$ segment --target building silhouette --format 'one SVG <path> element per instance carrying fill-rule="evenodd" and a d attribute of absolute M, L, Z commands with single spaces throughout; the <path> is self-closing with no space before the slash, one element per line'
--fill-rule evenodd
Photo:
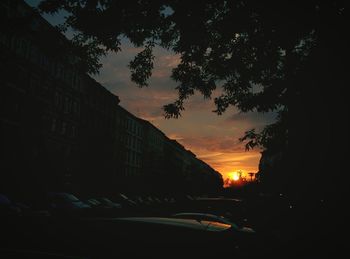
<path fill-rule="evenodd" d="M 75 55 L 68 40 L 57 29 L 53 27 L 35 11 L 22 1 L 16 0 L 0 2 L 0 69 L 1 73 L 0 104 L 0 146 L 1 154 L 0 169 L 2 178 L 0 188 L 5 191 L 41 191 L 64 190 L 85 193 L 108 194 L 120 191 L 127 192 L 166 192 L 209 193 L 219 190 L 223 183 L 221 175 L 176 141 L 171 139 L 149 122 L 135 116 L 119 105 L 120 99 L 110 92 L 84 72 L 79 65 L 79 59 Z"/>

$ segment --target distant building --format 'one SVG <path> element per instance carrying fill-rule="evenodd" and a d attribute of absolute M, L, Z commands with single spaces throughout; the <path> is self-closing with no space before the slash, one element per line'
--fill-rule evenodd
<path fill-rule="evenodd" d="M 165 143 L 168 139 L 165 134 L 148 121 L 142 120 L 143 125 L 144 139 L 143 148 L 144 152 L 143 161 L 143 168 L 148 171 L 152 174 L 159 175 L 164 174 L 162 164 L 164 160 L 164 155 Z"/>
<path fill-rule="evenodd" d="M 88 183 L 87 187 L 89 190 L 94 189 L 98 192 L 102 189 L 106 189 L 106 185 L 112 187 L 121 175 L 124 169 L 125 153 L 126 150 L 123 145 L 125 137 L 125 129 L 124 131 L 125 121 L 121 120 L 121 114 L 119 110 L 119 98 L 111 93 L 90 77 L 84 76 L 83 84 L 82 107 L 81 125 L 79 133 L 79 145 L 81 149 L 79 159 L 80 168 L 78 169 L 79 175 L 78 182 L 84 180 Z"/>
<path fill-rule="evenodd" d="M 121 115 L 126 122 L 125 135 L 125 142 L 124 142 L 126 150 L 125 164 L 125 168 L 124 172 L 125 176 L 137 177 L 141 175 L 142 159 L 142 149 L 143 131 L 142 122 L 135 116 L 123 108 L 119 106 L 118 109 L 121 110 Z"/>

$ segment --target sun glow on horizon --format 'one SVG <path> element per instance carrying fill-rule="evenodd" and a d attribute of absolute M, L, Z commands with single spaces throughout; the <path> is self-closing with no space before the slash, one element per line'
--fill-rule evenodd
<path fill-rule="evenodd" d="M 230 174 L 230 178 L 234 181 L 238 181 L 239 180 L 241 176 L 239 172 L 233 172 Z"/>

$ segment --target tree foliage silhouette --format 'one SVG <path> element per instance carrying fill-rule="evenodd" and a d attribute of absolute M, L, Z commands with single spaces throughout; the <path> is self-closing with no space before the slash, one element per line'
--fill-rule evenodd
<path fill-rule="evenodd" d="M 346 9 L 344 1 L 249 1 L 205 0 L 200 2 L 179 0 L 145 0 L 131 1 L 93 0 L 76 1 L 68 0 L 45 0 L 38 5 L 41 11 L 51 13 L 63 10 L 68 13 L 62 28 L 72 28 L 76 33 L 74 40 L 76 45 L 86 49 L 85 56 L 93 56 L 86 67 L 88 72 L 96 72 L 99 65 L 96 57 L 105 54 L 108 50 L 119 51 L 122 37 L 126 37 L 137 47 L 146 47 L 130 63 L 131 79 L 141 87 L 148 85 L 147 81 L 151 76 L 154 57 L 152 53 L 153 46 L 160 46 L 180 55 L 180 63 L 172 71 L 172 79 L 177 82 L 178 100 L 163 107 L 167 118 L 178 117 L 184 109 L 185 100 L 198 91 L 206 98 L 211 98 L 212 91 L 221 86 L 222 95 L 214 99 L 216 106 L 215 113 L 222 114 L 231 104 L 237 107 L 243 112 L 253 111 L 264 112 L 275 111 L 278 115 L 276 123 L 269 125 L 260 132 L 249 131 L 240 139 L 246 142 L 247 149 L 259 146 L 266 148 L 278 148 L 287 144 L 288 138 L 287 119 L 290 103 L 296 100 L 307 86 L 297 79 L 307 74 L 316 49 L 326 42 L 334 41 L 333 47 L 344 38 L 333 32 L 334 28 L 344 26 Z"/>

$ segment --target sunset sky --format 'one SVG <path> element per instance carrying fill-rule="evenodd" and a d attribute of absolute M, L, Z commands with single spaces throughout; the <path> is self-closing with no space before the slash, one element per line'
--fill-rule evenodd
<path fill-rule="evenodd" d="M 131 59 L 142 49 L 133 47 L 127 40 L 123 40 L 122 51 L 116 54 L 111 53 L 102 59 L 103 66 L 99 74 L 93 77 L 114 94 L 118 95 L 121 101 L 120 105 L 138 117 L 148 120 L 160 129 L 170 138 L 175 139 L 182 144 L 185 148 L 190 150 L 200 158 L 222 174 L 224 178 L 228 177 L 230 172 L 240 170 L 244 173 L 251 172 L 257 172 L 260 156 L 260 150 L 245 151 L 244 146 L 238 139 L 243 135 L 245 131 L 254 128 L 258 130 L 268 123 L 272 122 L 275 114 L 261 114 L 255 113 L 241 114 L 235 107 L 230 107 L 223 115 L 219 116 L 212 112 L 215 108 L 213 100 L 205 100 L 199 93 L 189 99 L 185 105 L 185 110 L 179 119 L 165 119 L 162 110 L 162 106 L 172 102 L 176 99 L 177 93 L 175 89 L 177 83 L 170 79 L 171 70 L 179 63 L 179 57 L 161 48 L 155 48 L 155 68 L 148 88 L 138 88 L 130 79 L 130 73 L 127 66 Z M 62 22 L 62 15 L 44 16 L 51 24 L 55 25 Z M 37 6 L 39 0 L 27 0 L 26 2 L 32 6 Z M 212 96 L 219 95 L 219 89 Z"/>
<path fill-rule="evenodd" d="M 185 110 L 179 119 L 165 119 L 162 110 L 162 106 L 172 102 L 176 99 L 177 93 L 175 89 L 177 83 L 170 79 L 171 70 L 179 63 L 179 56 L 157 47 L 155 54 L 155 68 L 148 88 L 139 88 L 130 81 L 130 73 L 127 67 L 128 63 L 141 49 L 135 48 L 125 40 L 122 46 L 122 52 L 116 54 L 112 53 L 102 59 L 103 67 L 95 79 L 120 98 L 122 106 L 137 116 L 150 121 L 169 137 L 176 140 L 197 155 L 201 159 L 217 170 L 226 178 L 229 172 L 240 170 L 244 173 L 251 172 L 257 172 L 260 156 L 260 150 L 255 150 L 246 152 L 243 144 L 238 142 L 239 137 L 243 136 L 244 132 L 252 128 L 261 129 L 265 124 L 273 121 L 273 114 L 261 114 L 255 113 L 241 114 L 233 107 L 229 108 L 224 115 L 219 116 L 212 112 L 215 108 L 213 100 L 205 100 L 199 93 L 189 99 L 185 105 Z M 218 90 L 213 96 L 218 95 Z"/>

